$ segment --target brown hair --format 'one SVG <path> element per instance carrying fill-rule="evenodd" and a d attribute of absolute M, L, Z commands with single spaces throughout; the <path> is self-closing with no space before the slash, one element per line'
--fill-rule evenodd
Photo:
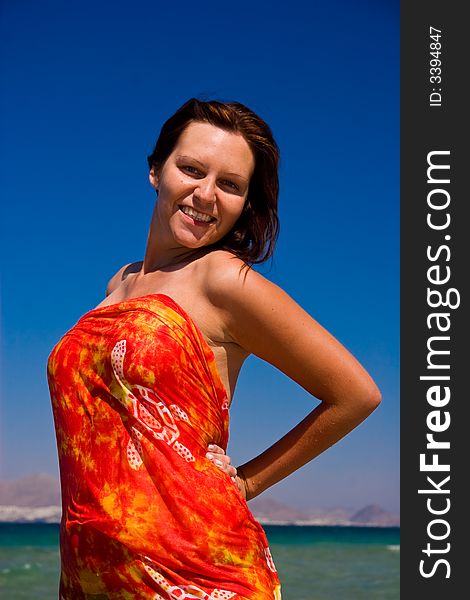
<path fill-rule="evenodd" d="M 242 213 L 232 229 L 220 240 L 209 247 L 215 249 L 224 249 L 231 252 L 250 265 L 263 262 L 272 256 L 279 231 L 278 203 L 279 185 L 278 173 L 279 159 L 279 150 L 270 128 L 265 121 L 244 105 L 238 102 L 202 101 L 193 97 L 183 105 L 164 123 L 152 154 L 147 157 L 149 168 L 160 169 L 176 145 L 180 135 L 192 121 L 206 122 L 230 132 L 242 134 L 254 154 L 255 166 L 250 182 L 247 198 Z"/>

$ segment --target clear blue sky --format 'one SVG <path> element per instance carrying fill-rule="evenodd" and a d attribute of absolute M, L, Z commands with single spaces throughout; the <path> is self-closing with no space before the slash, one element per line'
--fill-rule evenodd
<path fill-rule="evenodd" d="M 2 380 L 0 478 L 9 479 L 40 471 L 58 475 L 54 428 L 45 373 L 47 356 L 58 339 L 86 312 L 101 302 L 108 279 L 123 264 L 143 258 L 154 198 L 147 176 L 146 158 L 165 119 L 190 96 L 242 101 L 270 123 L 281 150 L 280 238 L 274 260 L 259 270 L 280 286 L 353 352 L 375 378 L 383 394 L 383 404 L 368 420 L 335 447 L 265 494 L 296 506 L 361 507 L 373 501 L 392 511 L 399 509 L 399 2 L 390 0 L 255 2 L 120 2 L 3 0 L 1 8 L 1 114 L 0 179 L 2 199 L 1 244 L 2 263 L 1 278 Z M 251 356 L 242 370 L 233 403 L 230 450 L 234 463 L 245 461 L 269 446 L 309 412 L 315 403 L 306 392 L 273 367 Z"/>

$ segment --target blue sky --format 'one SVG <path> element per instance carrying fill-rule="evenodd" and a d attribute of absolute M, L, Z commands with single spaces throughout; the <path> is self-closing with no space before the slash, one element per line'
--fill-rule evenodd
<path fill-rule="evenodd" d="M 39 471 L 58 475 L 54 428 L 45 373 L 47 356 L 60 337 L 85 313 L 102 301 L 107 281 L 122 264 L 142 259 L 155 196 L 147 178 L 147 160 L 163 121 L 191 96 L 241 101 L 259 113 L 271 126 L 281 150 L 280 236 L 274 260 L 259 268 L 332 333 L 365 365 L 380 387 L 384 399 L 379 409 L 346 439 L 265 494 L 296 506 L 360 507 L 373 502 L 396 512 L 399 507 L 399 5 L 397 1 L 346 0 L 234 3 L 91 2 L 69 3 L 55 1 L 3 0 L 1 10 L 0 41 L 1 102 L 0 189 L 2 197 L 1 339 L 0 478 L 11 479 Z M 253 458 L 309 413 L 316 401 L 272 366 L 250 356 L 242 369 L 232 406 L 230 451 L 235 464 Z"/>

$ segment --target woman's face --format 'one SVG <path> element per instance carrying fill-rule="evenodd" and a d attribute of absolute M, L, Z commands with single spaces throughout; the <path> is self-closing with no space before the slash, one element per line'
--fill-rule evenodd
<path fill-rule="evenodd" d="M 248 193 L 248 187 L 255 165 L 254 156 L 248 144 L 242 135 L 229 132 L 207 123 L 199 122 L 191 122 L 180 136 L 175 148 L 158 172 L 153 167 L 150 172 L 150 182 L 158 191 L 158 198 L 156 208 L 161 234 L 165 235 L 172 248 L 175 244 L 188 248 L 198 248 L 217 242 L 231 230 L 241 213 Z"/>

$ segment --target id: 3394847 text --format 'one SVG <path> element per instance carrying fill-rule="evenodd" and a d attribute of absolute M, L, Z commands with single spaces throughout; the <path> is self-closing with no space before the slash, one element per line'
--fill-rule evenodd
<path fill-rule="evenodd" d="M 443 37 L 441 29 L 430 26 L 429 31 L 429 78 L 430 86 L 429 103 L 430 107 L 440 107 L 442 103 L 442 43 L 441 38 Z"/>

